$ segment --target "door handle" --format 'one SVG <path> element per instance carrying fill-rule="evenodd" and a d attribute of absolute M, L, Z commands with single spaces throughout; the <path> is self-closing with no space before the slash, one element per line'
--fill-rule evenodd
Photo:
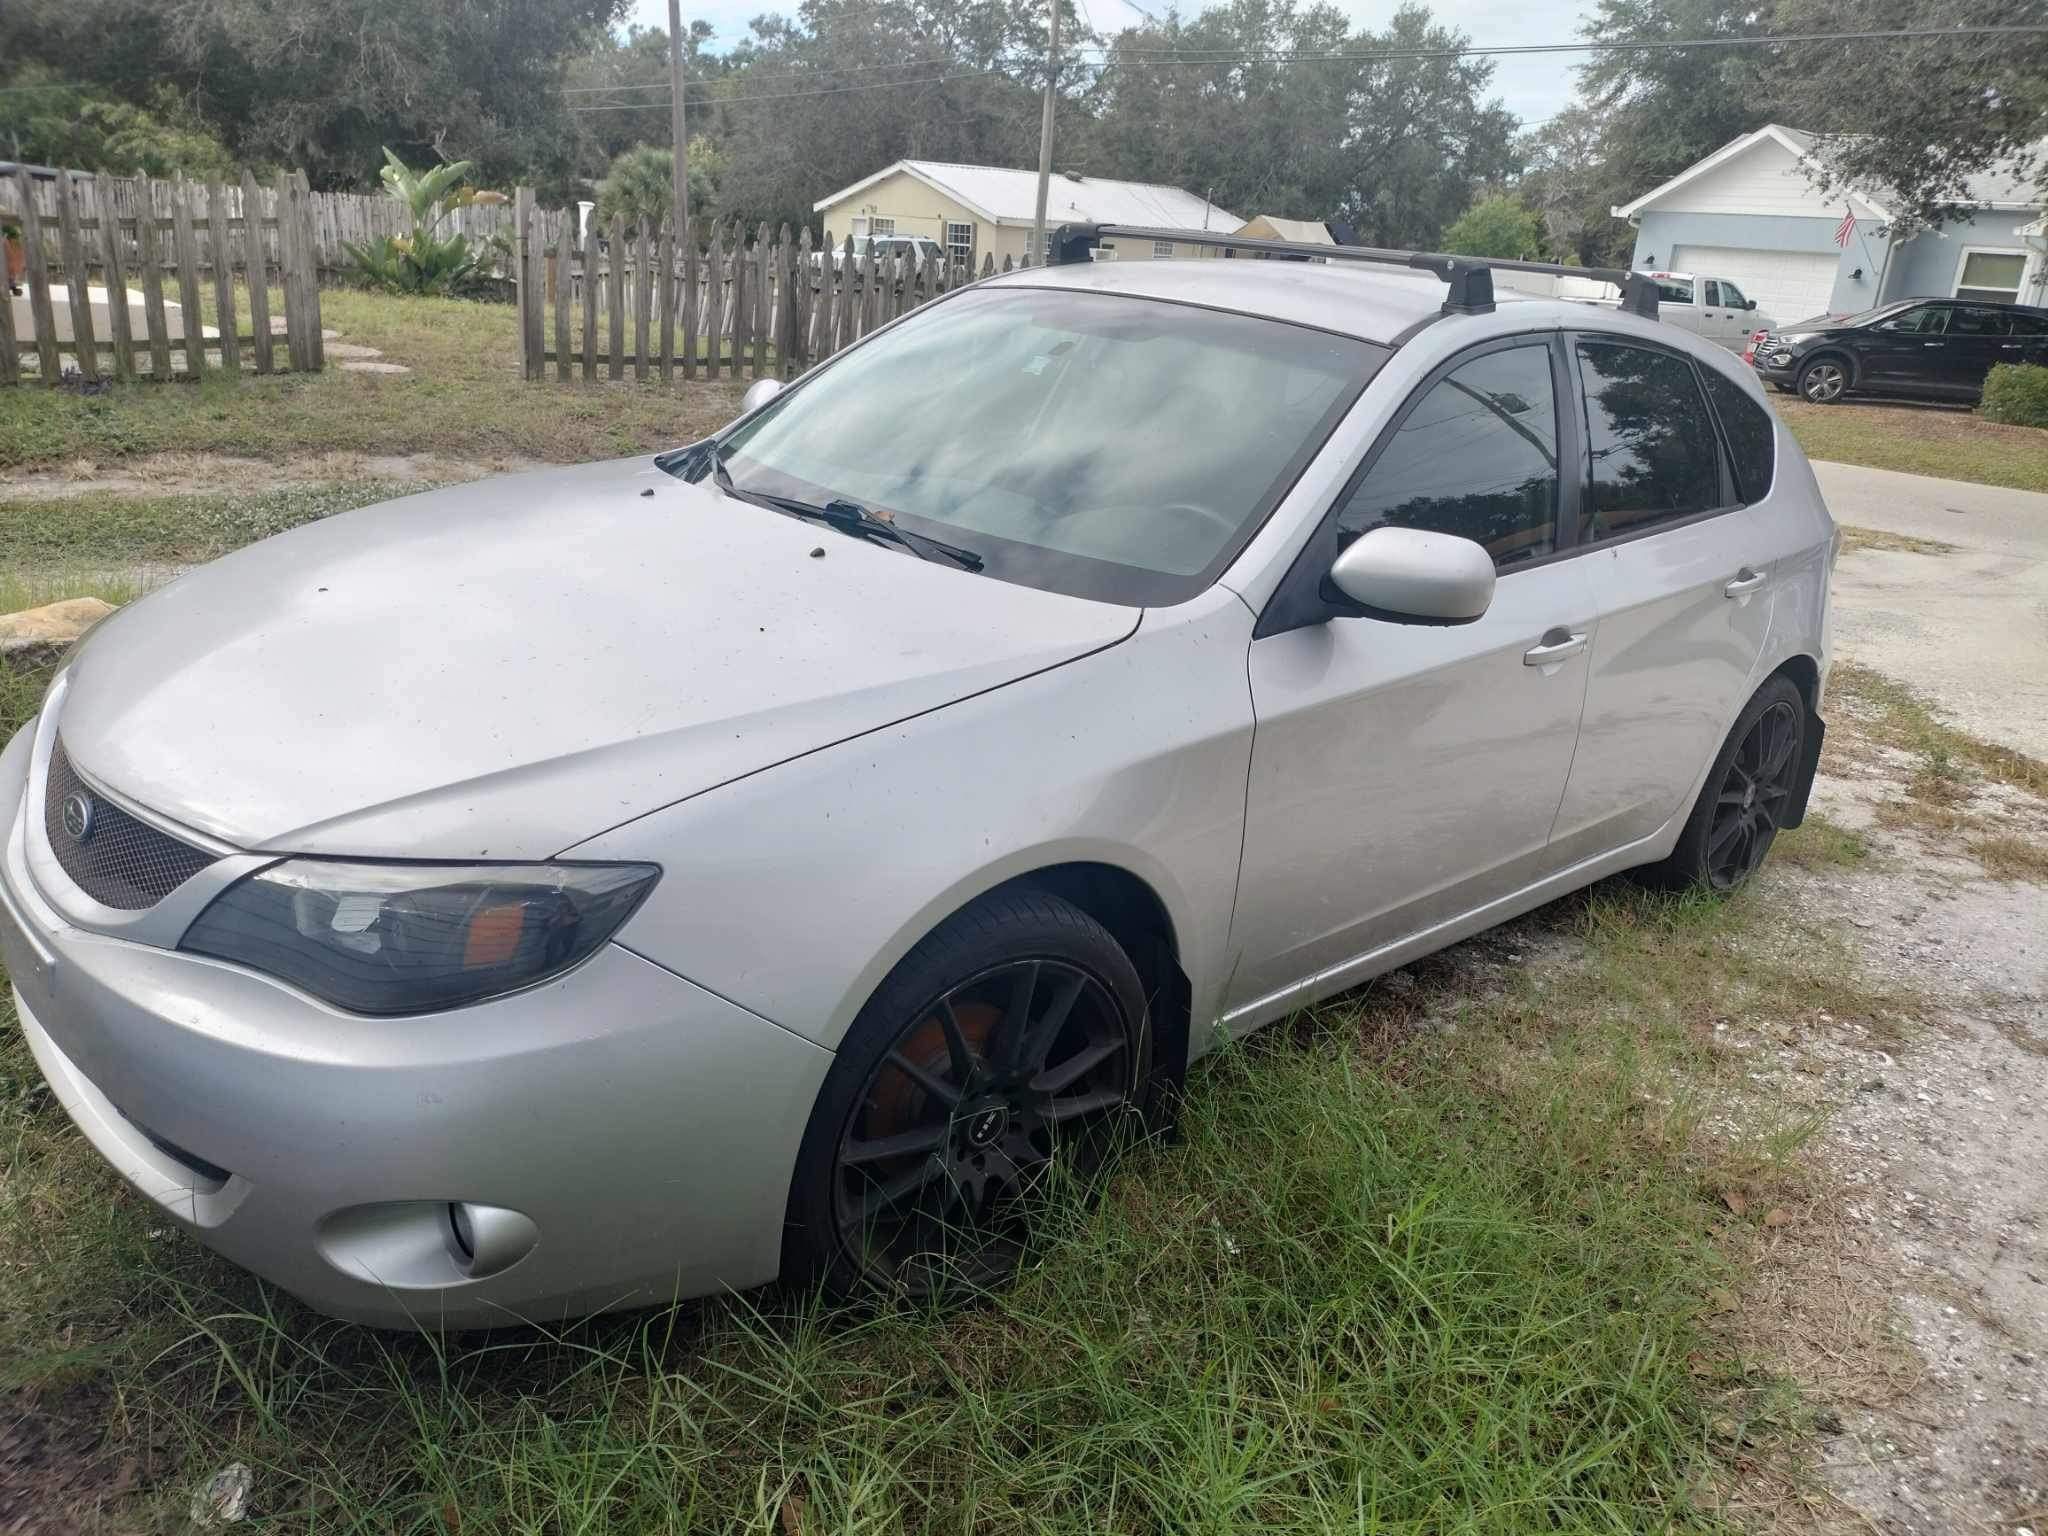
<path fill-rule="evenodd" d="M 1524 665 L 1531 667 L 1547 667 L 1560 662 L 1584 650 L 1588 639 L 1587 634 L 1574 632 L 1563 626 L 1556 626 L 1545 632 L 1538 644 L 1524 653 Z"/>
<path fill-rule="evenodd" d="M 1767 573 L 1758 572 L 1747 566 L 1743 566 L 1736 576 L 1724 585 L 1724 595 L 1732 599 L 1741 597 L 1760 589 L 1767 581 Z"/>
<path fill-rule="evenodd" d="M 2022 344 L 2014 343 L 2001 344 L 2000 350 L 2022 350 Z"/>
<path fill-rule="evenodd" d="M 1944 344 L 1940 341 L 1927 341 L 1923 343 L 1923 347 L 1932 348 L 1937 348 Z"/>

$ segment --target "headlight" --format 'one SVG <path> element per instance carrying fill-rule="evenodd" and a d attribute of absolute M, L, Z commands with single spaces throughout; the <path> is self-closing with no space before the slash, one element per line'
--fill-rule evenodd
<path fill-rule="evenodd" d="M 658 867 L 644 864 L 377 864 L 295 858 L 259 871 L 233 884 L 200 913 L 179 944 L 184 951 L 235 962 L 286 981 L 348 1012 L 399 1016 L 456 1007 L 533 984 L 578 964 L 619 928 L 659 877 Z"/>
<path fill-rule="evenodd" d="M 1795 346 L 1814 339 L 1815 333 L 1782 333 L 1773 337 L 1773 345 Z"/>

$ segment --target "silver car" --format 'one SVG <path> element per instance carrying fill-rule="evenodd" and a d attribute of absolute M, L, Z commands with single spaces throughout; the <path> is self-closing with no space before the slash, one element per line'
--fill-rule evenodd
<path fill-rule="evenodd" d="M 845 1291 L 998 1283 L 1018 1262 L 1049 1167 L 1091 1172 L 1117 1135 L 1168 1100 L 1191 1057 L 1615 871 L 1730 889 L 1801 816 L 1818 749 L 1834 529 L 1806 460 L 1729 353 L 1635 315 L 1512 297 L 1450 313 L 1429 276 L 1243 260 L 1057 265 L 975 285 L 921 308 L 751 409 L 717 438 L 663 455 L 471 483 L 328 519 L 219 559 L 116 615 L 89 637 L 0 760 L 0 932 L 22 1028 L 56 1096 L 119 1173 L 207 1244 L 329 1313 L 391 1326 L 491 1325 L 802 1277 Z"/>

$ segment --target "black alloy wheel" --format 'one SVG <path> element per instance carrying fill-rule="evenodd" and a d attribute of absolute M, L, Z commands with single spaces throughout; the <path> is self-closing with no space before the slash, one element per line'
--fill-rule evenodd
<path fill-rule="evenodd" d="M 1049 1199 L 1089 1198 L 1119 1140 L 1136 1126 L 1151 1062 L 1145 990 L 1131 961 L 1107 930 L 1081 909 L 1046 890 L 1018 889 L 993 894 L 940 926 L 897 964 L 855 1021 L 818 1096 L 792 1184 L 783 1269 L 793 1279 L 819 1275 L 842 1298 L 886 1293 L 920 1300 L 941 1292 L 969 1294 L 1005 1283 L 1023 1260 Z"/>
<path fill-rule="evenodd" d="M 1795 786 L 1803 724 L 1793 702 L 1777 699 L 1751 722 L 1728 763 L 1708 820 L 1705 842 L 1706 882 L 1717 891 L 1733 891 L 1760 865 L 1788 811 Z"/>

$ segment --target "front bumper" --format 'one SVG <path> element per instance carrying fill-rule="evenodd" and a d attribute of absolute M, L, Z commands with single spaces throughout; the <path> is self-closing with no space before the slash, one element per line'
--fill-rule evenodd
<path fill-rule="evenodd" d="M 340 1013 L 254 971 L 74 926 L 38 890 L 27 859 L 27 731 L 0 756 L 0 943 L 24 1035 L 53 1091 L 92 1144 L 136 1189 L 214 1249 L 331 1315 L 392 1327 L 460 1327 L 543 1320 L 763 1283 L 777 1273 L 790 1172 L 830 1053 L 614 944 L 556 982 L 473 1007 L 409 1019 L 368 1019 Z M 509 1263 L 487 1275 L 454 1238 L 450 1202 L 516 1214 Z"/>

